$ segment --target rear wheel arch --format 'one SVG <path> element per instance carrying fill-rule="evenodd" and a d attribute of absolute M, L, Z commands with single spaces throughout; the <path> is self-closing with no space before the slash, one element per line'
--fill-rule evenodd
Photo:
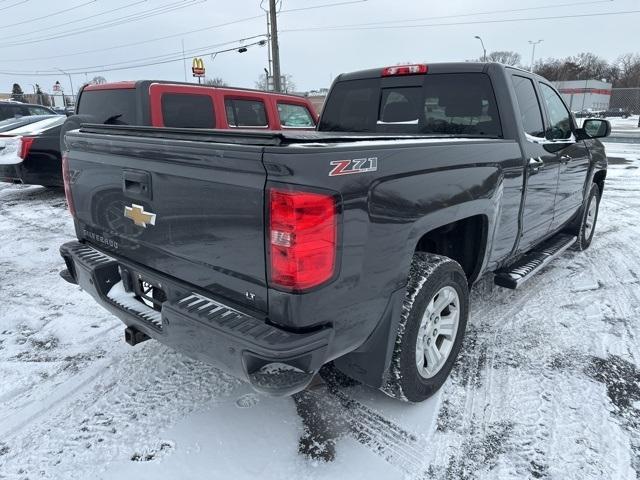
<path fill-rule="evenodd" d="M 430 253 L 450 258 L 460 264 L 470 284 L 479 278 L 483 267 L 486 254 L 489 235 L 489 221 L 487 216 L 483 214 L 476 214 L 433 228 L 419 236 L 412 253 Z"/>

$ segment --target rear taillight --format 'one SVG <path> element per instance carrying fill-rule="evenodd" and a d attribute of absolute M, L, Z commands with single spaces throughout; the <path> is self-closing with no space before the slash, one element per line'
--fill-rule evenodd
<path fill-rule="evenodd" d="M 68 157 L 65 152 L 62 156 L 62 173 L 64 184 L 64 190 L 68 208 L 71 215 L 75 217 L 76 213 L 71 192 L 71 179 L 68 162 Z"/>
<path fill-rule="evenodd" d="M 382 77 L 389 76 L 405 75 L 422 74 L 426 74 L 428 71 L 428 66 L 425 64 L 415 64 L 413 65 L 403 65 L 387 67 L 383 68 L 382 73 Z"/>
<path fill-rule="evenodd" d="M 296 291 L 306 290 L 319 285 L 331 278 L 335 272 L 337 241 L 337 207 L 335 197 L 328 195 L 308 192 L 271 189 L 269 193 L 269 206 L 270 284 Z"/>
<path fill-rule="evenodd" d="M 30 137 L 21 137 L 21 143 L 19 153 L 19 157 L 23 159 L 23 161 L 27 157 L 35 139 L 36 138 Z"/>

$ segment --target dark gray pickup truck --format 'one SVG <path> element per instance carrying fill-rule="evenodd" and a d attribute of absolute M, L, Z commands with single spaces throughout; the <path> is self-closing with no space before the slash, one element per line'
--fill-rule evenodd
<path fill-rule="evenodd" d="M 607 136 L 611 128 L 605 120 L 589 119 L 579 130 L 557 91 L 545 79 L 517 69 L 487 62 L 397 66 L 340 75 L 333 84 L 316 132 L 268 132 L 88 125 L 67 133 L 63 167 L 67 198 L 79 240 L 60 247 L 67 268 L 61 276 L 77 284 L 126 324 L 125 338 L 131 345 L 152 338 L 249 381 L 256 390 L 273 394 L 290 394 L 305 388 L 322 366 L 330 361 L 342 373 L 401 399 L 417 402 L 429 397 L 444 383 L 460 350 L 469 312 L 468 287 L 485 274 L 492 273 L 498 286 L 516 288 L 571 245 L 584 250 L 591 243 L 607 169 L 605 150 L 597 138 Z"/>

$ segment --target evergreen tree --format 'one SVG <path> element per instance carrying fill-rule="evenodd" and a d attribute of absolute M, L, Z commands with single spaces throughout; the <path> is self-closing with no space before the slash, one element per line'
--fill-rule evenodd
<path fill-rule="evenodd" d="M 24 94 L 22 89 L 18 83 L 14 83 L 13 85 L 11 97 L 12 100 L 20 101 L 24 101 Z"/>

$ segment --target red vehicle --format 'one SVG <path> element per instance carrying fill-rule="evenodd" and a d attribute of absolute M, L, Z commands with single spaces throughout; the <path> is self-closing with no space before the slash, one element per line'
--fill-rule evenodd
<path fill-rule="evenodd" d="M 77 127 L 81 123 L 92 123 L 181 128 L 230 129 L 258 129 L 273 130 L 294 129 L 311 130 L 315 129 L 318 117 L 312 104 L 305 98 L 300 96 L 237 88 L 217 87 L 175 82 L 142 80 L 83 86 L 79 94 L 75 116 L 70 117 L 66 131 Z"/>

